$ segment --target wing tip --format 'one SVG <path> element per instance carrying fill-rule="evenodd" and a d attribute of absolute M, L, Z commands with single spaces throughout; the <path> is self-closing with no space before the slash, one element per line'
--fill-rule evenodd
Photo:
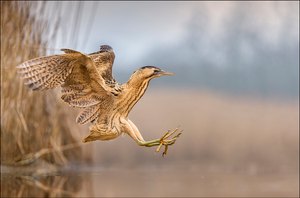
<path fill-rule="evenodd" d="M 29 61 L 26 61 L 16 66 L 17 69 L 22 69 L 28 67 L 28 63 L 27 62 Z"/>
<path fill-rule="evenodd" d="M 74 50 L 66 48 L 64 48 L 60 49 L 60 50 L 66 53 L 76 53 L 83 54 L 81 52 Z"/>
<path fill-rule="evenodd" d="M 34 83 L 30 83 L 26 84 L 26 83 L 24 84 L 28 86 L 27 87 L 34 91 L 42 90 L 41 86 L 38 85 Z"/>

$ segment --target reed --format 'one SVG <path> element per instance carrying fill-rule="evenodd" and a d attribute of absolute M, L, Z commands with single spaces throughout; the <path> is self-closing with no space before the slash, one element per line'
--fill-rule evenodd
<path fill-rule="evenodd" d="M 26 60 L 45 55 L 48 43 L 47 39 L 56 37 L 48 34 L 51 32 L 56 32 L 57 25 L 49 26 L 47 21 L 42 17 L 45 7 L 45 3 L 4 1 L 1 4 L 2 25 L 1 32 L 1 165 L 30 165 L 40 160 L 44 161 L 52 165 L 61 166 L 66 164 L 71 161 L 82 159 L 82 149 L 76 145 L 80 140 L 78 127 L 73 127 L 74 120 L 76 112 L 72 112 L 63 104 L 58 100 L 57 91 L 34 92 L 28 89 L 23 83 L 16 72 L 16 66 Z M 58 18 L 54 19 L 58 22 Z"/>

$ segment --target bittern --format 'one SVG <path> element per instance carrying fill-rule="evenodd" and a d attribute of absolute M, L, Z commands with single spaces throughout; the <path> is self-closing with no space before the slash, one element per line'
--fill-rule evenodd
<path fill-rule="evenodd" d="M 163 76 L 174 75 L 154 66 L 144 66 L 135 71 L 127 82 L 121 85 L 112 77 L 112 68 L 115 57 L 113 50 L 109 45 L 101 45 L 100 51 L 87 55 L 77 51 L 69 49 L 62 49 L 66 54 L 54 55 L 36 58 L 25 62 L 17 66 L 18 72 L 24 80 L 26 85 L 33 90 L 42 90 L 54 88 L 61 86 L 61 90 L 62 94 L 61 99 L 73 107 L 82 108 L 83 110 L 76 119 L 77 123 L 84 124 L 90 122 L 93 124 L 89 127 L 90 133 L 82 142 L 88 142 L 98 140 L 110 140 L 119 136 L 123 133 L 128 134 L 138 145 L 149 147 L 158 146 L 157 151 L 159 151 L 162 145 L 166 147 L 162 155 L 166 154 L 168 146 L 174 144 L 181 132 L 177 132 L 176 128 L 173 132 L 169 131 L 160 138 L 149 141 L 145 141 L 137 127 L 128 117 L 129 113 L 145 92 L 151 79 Z"/>

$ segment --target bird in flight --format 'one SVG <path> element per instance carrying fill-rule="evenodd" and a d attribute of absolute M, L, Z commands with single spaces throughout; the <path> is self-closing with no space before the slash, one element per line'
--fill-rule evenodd
<path fill-rule="evenodd" d="M 174 75 L 154 66 L 144 66 L 135 71 L 127 82 L 123 84 L 119 84 L 112 76 L 112 67 L 114 62 L 115 56 L 113 49 L 108 45 L 101 45 L 99 51 L 91 54 L 86 54 L 70 49 L 62 49 L 65 54 L 54 55 L 36 58 L 25 62 L 17 66 L 18 72 L 24 80 L 25 84 L 33 90 L 43 90 L 55 88 L 60 86 L 62 95 L 61 99 L 73 107 L 82 108 L 81 113 L 77 116 L 76 122 L 80 124 L 93 123 L 89 128 L 90 134 L 82 142 L 88 142 L 98 140 L 110 140 L 118 137 L 123 133 L 128 134 L 138 145 L 148 147 L 157 146 L 157 153 L 163 145 L 164 149 L 163 156 L 167 154 L 168 146 L 173 145 L 181 133 L 177 127 L 175 130 L 166 132 L 161 138 L 149 141 L 145 141 L 137 127 L 128 117 L 129 113 L 145 92 L 151 79 L 163 76 Z"/>

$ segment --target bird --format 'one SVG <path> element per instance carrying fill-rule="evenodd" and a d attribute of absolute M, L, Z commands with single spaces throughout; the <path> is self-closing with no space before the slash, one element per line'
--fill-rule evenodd
<path fill-rule="evenodd" d="M 139 146 L 152 147 L 157 146 L 156 152 L 159 152 L 161 147 L 164 146 L 163 156 L 167 154 L 168 146 L 173 145 L 182 132 L 177 127 L 174 131 L 169 130 L 160 138 L 148 141 L 145 141 L 138 128 L 128 117 L 129 113 L 137 102 L 141 99 L 148 87 L 150 81 L 155 78 L 174 75 L 174 73 L 167 72 L 155 66 L 145 66 L 141 67 L 134 72 L 126 83 L 120 84 L 115 80 L 112 74 L 112 67 L 114 62 L 115 56 L 113 48 L 108 45 L 101 45 L 99 51 L 89 54 L 85 54 L 72 49 L 60 49 L 65 53 L 40 57 L 26 61 L 17 66 L 17 71 L 28 87 L 33 90 L 46 90 L 61 87 L 61 99 L 70 106 L 76 108 L 81 108 L 82 110 L 76 118 L 76 122 L 80 124 L 92 123 L 89 127 L 89 135 L 83 139 L 83 143 L 99 140 L 105 141 L 114 139 L 118 137 L 122 134 L 128 134 Z"/>

